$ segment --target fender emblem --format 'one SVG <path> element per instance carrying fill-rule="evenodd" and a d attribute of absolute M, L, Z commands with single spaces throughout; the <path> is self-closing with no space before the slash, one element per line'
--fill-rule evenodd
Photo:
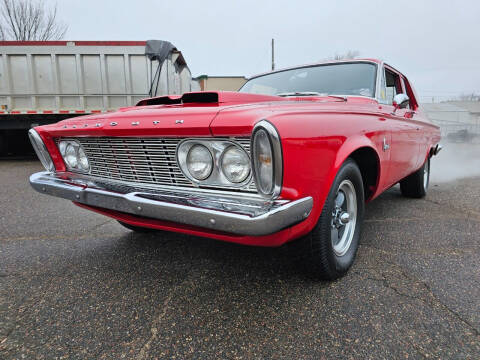
<path fill-rule="evenodd" d="M 132 122 L 131 124 L 132 126 L 136 126 L 140 124 L 140 122 L 136 121 L 137 122 Z"/>
<path fill-rule="evenodd" d="M 183 124 L 184 122 L 184 120 L 176 120 L 175 123 L 178 124 Z"/>
<path fill-rule="evenodd" d="M 153 124 L 156 125 L 160 123 L 160 121 L 153 121 Z"/>
<path fill-rule="evenodd" d="M 110 122 L 111 127 L 112 126 L 115 126 L 119 124 L 116 122 Z"/>
<path fill-rule="evenodd" d="M 390 147 L 390 146 L 391 145 L 387 144 L 386 139 L 384 136 L 383 143 L 383 150 L 384 152 L 388 150 Z"/>

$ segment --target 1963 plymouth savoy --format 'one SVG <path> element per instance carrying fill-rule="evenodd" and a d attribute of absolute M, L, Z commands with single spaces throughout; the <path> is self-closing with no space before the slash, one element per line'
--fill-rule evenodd
<path fill-rule="evenodd" d="M 249 245 L 276 246 L 289 242 L 305 267 L 313 274 L 324 279 L 335 279 L 345 274 L 354 261 L 360 238 L 365 204 L 399 181 L 403 195 L 418 198 L 425 196 L 429 182 L 430 158 L 441 150 L 439 128 L 428 121 L 420 108 L 413 87 L 404 75 L 382 61 L 366 59 L 322 63 L 281 70 L 253 77 L 237 92 L 208 92 L 150 98 L 140 101 L 136 106 L 105 114 L 80 117 L 30 129 L 29 135 L 36 152 L 47 171 L 30 176 L 30 184 L 39 192 L 67 199 L 84 208 L 112 217 L 131 230 L 154 229 L 181 232 Z"/>

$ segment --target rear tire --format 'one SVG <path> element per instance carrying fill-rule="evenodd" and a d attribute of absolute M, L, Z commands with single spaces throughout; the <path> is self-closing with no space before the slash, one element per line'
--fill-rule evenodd
<path fill-rule="evenodd" d="M 427 192 L 430 178 L 430 158 L 427 159 L 421 168 L 401 181 L 400 186 L 401 192 L 403 196 L 413 198 L 421 198 L 425 197 Z"/>
<path fill-rule="evenodd" d="M 162 230 L 158 230 L 150 228 L 143 227 L 132 225 L 129 224 L 121 221 L 118 221 L 119 224 L 128 229 L 135 232 L 140 233 L 151 233 L 160 231 Z"/>
<path fill-rule="evenodd" d="M 334 280 L 345 275 L 354 262 L 359 243 L 364 214 L 364 191 L 361 173 L 355 161 L 351 159 L 347 159 L 338 172 L 332 185 L 319 219 L 314 229 L 307 235 L 291 244 L 297 253 L 297 259 L 306 272 L 316 278 L 327 280 Z"/>

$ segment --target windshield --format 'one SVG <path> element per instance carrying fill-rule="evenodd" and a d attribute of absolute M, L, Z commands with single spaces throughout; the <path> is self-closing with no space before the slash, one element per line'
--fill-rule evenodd
<path fill-rule="evenodd" d="M 293 96 L 303 95 L 303 96 L 323 94 L 330 95 L 359 95 L 363 96 L 374 97 L 375 92 L 376 72 L 376 65 L 372 63 L 342 63 L 311 66 L 282 71 L 261 76 L 252 79 L 245 83 L 239 91 L 245 93 L 249 93 L 270 95 Z"/>

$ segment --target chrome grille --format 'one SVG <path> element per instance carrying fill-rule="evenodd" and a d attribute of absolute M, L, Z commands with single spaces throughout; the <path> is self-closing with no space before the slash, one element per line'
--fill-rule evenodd
<path fill-rule="evenodd" d="M 140 138 L 118 137 L 80 137 L 78 138 L 62 138 L 57 140 L 76 140 L 81 144 L 89 160 L 91 168 L 90 175 L 102 178 L 144 184 L 190 187 L 196 186 L 189 179 L 184 176 L 176 162 L 176 146 L 185 138 Z M 237 141 L 250 155 L 250 138 L 234 138 L 229 140 Z M 257 192 L 253 180 L 246 188 L 240 189 L 240 191 Z M 229 190 L 234 190 L 234 188 L 225 187 Z"/>

